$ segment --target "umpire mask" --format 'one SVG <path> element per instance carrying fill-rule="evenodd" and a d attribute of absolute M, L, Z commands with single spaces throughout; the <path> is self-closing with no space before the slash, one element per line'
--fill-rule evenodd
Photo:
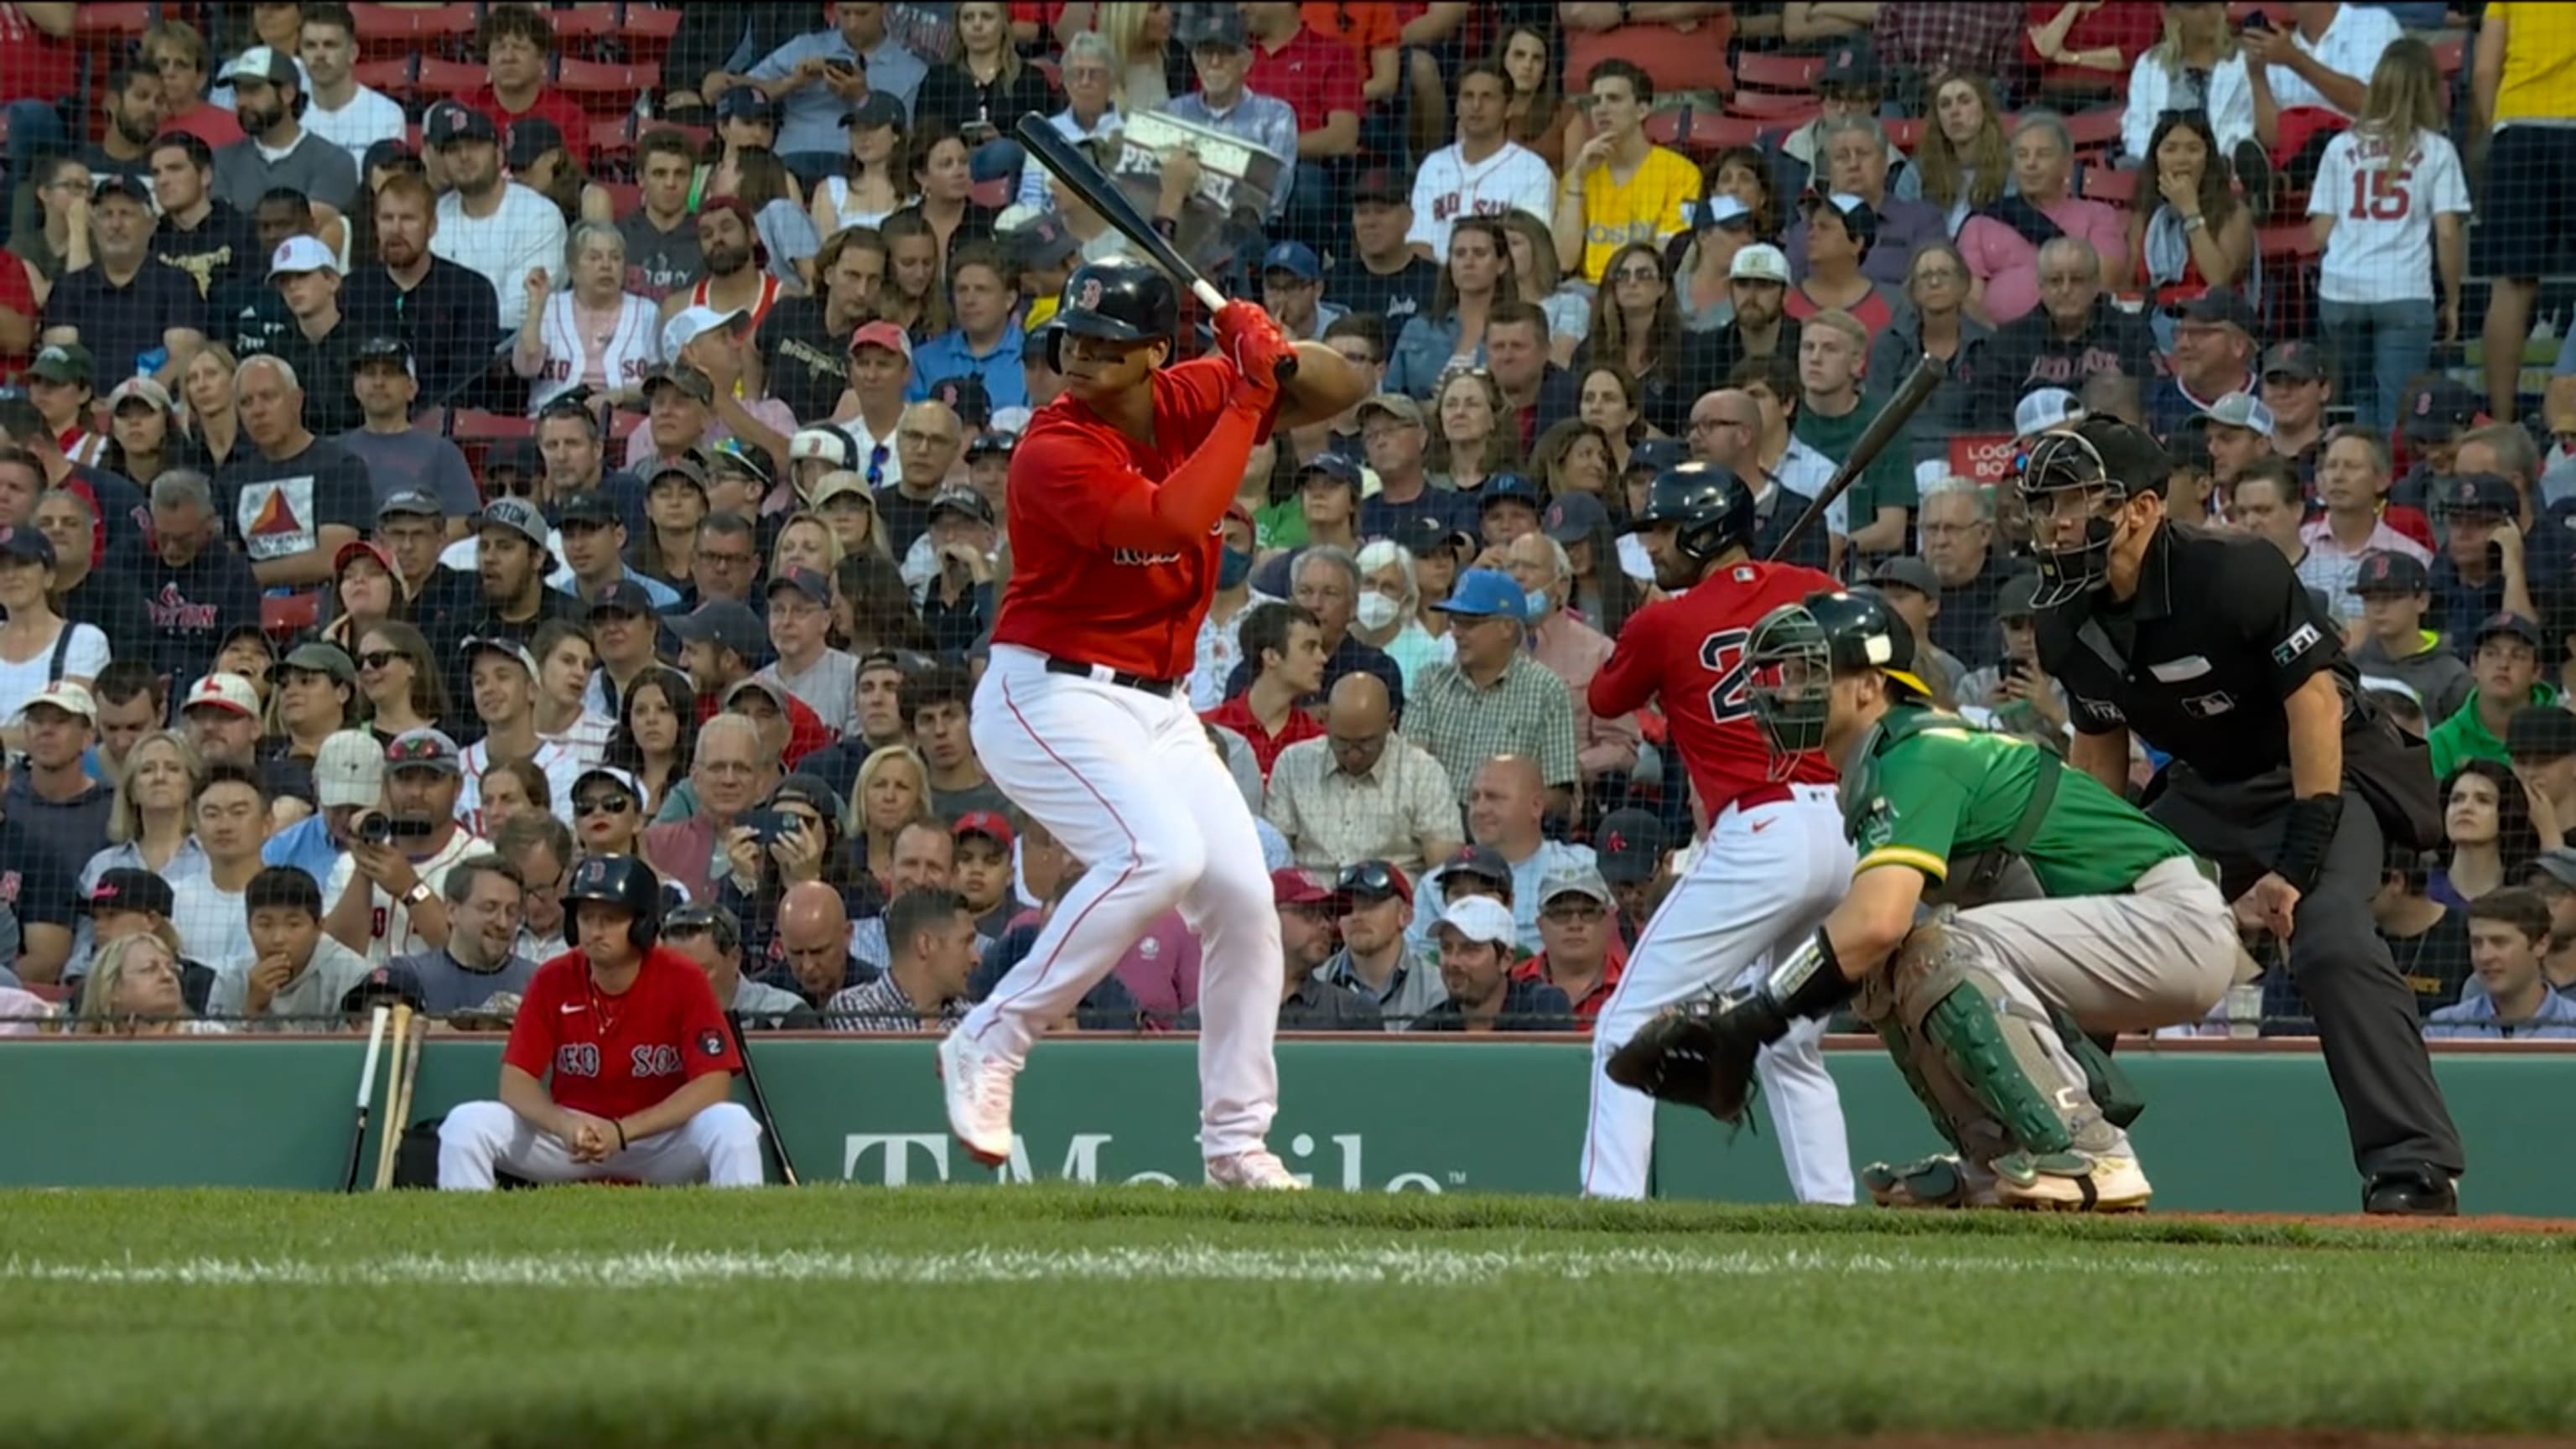
<path fill-rule="evenodd" d="M 2042 609 L 2063 605 L 2107 582 L 2112 547 L 2122 537 L 2129 491 L 2113 474 L 2092 442 L 2073 430 L 2055 430 L 2039 435 L 2019 461 L 2018 488 L 2029 515 L 2033 553 L 2040 580 L 2034 603 Z"/>
<path fill-rule="evenodd" d="M 1831 716 L 1833 671 L 1830 644 L 1821 622 L 1802 603 L 1778 607 L 1762 617 L 1750 634 L 1745 657 L 1751 711 L 1773 759 L 1775 777 L 1782 775 L 1789 758 L 1821 750 Z"/>

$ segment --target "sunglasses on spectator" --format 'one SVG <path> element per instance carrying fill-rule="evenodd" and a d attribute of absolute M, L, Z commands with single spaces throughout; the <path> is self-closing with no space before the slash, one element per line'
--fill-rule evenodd
<path fill-rule="evenodd" d="M 1346 894 L 1387 897 L 1399 894 L 1391 869 L 1384 862 L 1368 861 L 1345 868 L 1338 877 L 1337 886 L 1339 891 Z"/>
<path fill-rule="evenodd" d="M 395 661 L 408 662 L 408 657 L 398 651 L 380 650 L 360 654 L 357 661 L 364 670 L 382 670 Z"/>
<path fill-rule="evenodd" d="M 387 748 L 386 759 L 388 766 L 397 766 L 409 763 L 441 763 L 447 758 L 447 749 L 437 741 L 426 739 L 399 740 Z"/>
<path fill-rule="evenodd" d="M 575 805 L 575 812 L 578 817 L 587 817 L 595 815 L 616 815 L 629 810 L 634 803 L 631 797 L 621 793 L 603 795 L 577 801 Z"/>
<path fill-rule="evenodd" d="M 488 479 L 487 497 L 533 498 L 537 490 L 538 479 L 501 474 Z"/>

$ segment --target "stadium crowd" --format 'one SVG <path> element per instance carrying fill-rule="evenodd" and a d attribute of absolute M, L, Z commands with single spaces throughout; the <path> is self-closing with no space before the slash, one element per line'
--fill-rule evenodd
<path fill-rule="evenodd" d="M 1660 469 L 1689 457 L 1730 468 L 1757 492 L 1766 548 L 1789 531 L 1920 355 L 1948 380 L 1794 554 L 1886 597 L 1919 635 L 1944 706 L 2062 748 L 2068 702 L 2036 662 L 2027 532 L 2009 482 L 2018 440 L 2087 413 L 2128 418 L 2165 441 L 2171 516 L 2270 539 L 2339 623 L 2366 687 L 2428 744 L 2447 804 L 2448 854 L 2392 853 L 2376 913 L 2434 1035 L 2576 1037 L 2576 409 L 2576 6 L 2184 2 L 964 4 L 0 5 L 12 212 L 0 283 L 0 740 L 0 1011 L 87 1032 L 341 1029 L 372 1001 L 403 1000 L 460 1026 L 506 1022 L 536 963 L 563 949 L 561 886 L 585 854 L 640 854 L 671 893 L 665 929 L 750 1026 L 897 1030 L 952 1021 L 1018 959 L 1081 866 L 992 786 L 967 729 L 983 639 L 1010 569 L 1007 478 L 1017 433 L 1060 391 L 1047 324 L 1070 267 L 1128 245 L 1008 139 L 1026 113 L 1087 147 L 1240 294 L 1379 380 L 1351 414 L 1261 445 L 1225 524 L 1226 563 L 1185 689 L 1262 823 L 1289 966 L 1286 1029 L 1585 1029 L 1696 824 L 1659 716 L 1592 717 L 1585 688 L 1654 579 L 1624 520 Z M 1188 1028 L 1199 948 L 1176 914 L 1144 937 L 1068 1026 Z M 2273 970 L 2262 1029 L 2305 1031 L 2304 1008 Z"/>

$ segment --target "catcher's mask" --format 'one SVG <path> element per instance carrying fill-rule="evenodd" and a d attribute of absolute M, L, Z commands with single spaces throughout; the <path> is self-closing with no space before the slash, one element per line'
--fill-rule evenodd
<path fill-rule="evenodd" d="M 2029 517 L 2039 585 L 2034 602 L 2039 609 L 2060 606 L 2106 583 L 2112 553 L 2130 526 L 2125 507 L 2136 496 L 2161 495 L 2166 481 L 2162 452 L 2127 424 L 2104 419 L 2084 421 L 2040 433 L 2017 459 L 2016 485 Z M 2081 532 L 2069 542 L 2064 527 L 2071 512 L 2081 519 Z"/>
<path fill-rule="evenodd" d="M 1777 607 L 1757 622 L 1748 642 L 1746 660 L 1752 713 L 1778 768 L 1793 757 L 1821 749 L 1831 716 L 1833 675 L 1830 644 L 1821 623 L 1802 603 Z"/>

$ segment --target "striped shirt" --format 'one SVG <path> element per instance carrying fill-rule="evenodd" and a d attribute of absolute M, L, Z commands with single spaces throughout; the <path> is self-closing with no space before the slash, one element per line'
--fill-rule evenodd
<path fill-rule="evenodd" d="M 823 1011 L 829 1029 L 848 1032 L 910 1032 L 953 1025 L 964 1016 L 961 1003 L 954 1000 L 943 1004 L 934 1014 L 919 1011 L 889 973 L 857 987 L 846 988 L 830 997 Z"/>
<path fill-rule="evenodd" d="M 1403 714 L 1402 731 L 1446 769 L 1460 804 L 1466 801 L 1477 769 L 1499 754 L 1517 754 L 1536 761 L 1543 785 L 1571 786 L 1579 777 L 1571 700 L 1563 680 L 1532 658 L 1517 656 L 1491 687 L 1479 687 L 1454 663 L 1426 666 Z"/>

